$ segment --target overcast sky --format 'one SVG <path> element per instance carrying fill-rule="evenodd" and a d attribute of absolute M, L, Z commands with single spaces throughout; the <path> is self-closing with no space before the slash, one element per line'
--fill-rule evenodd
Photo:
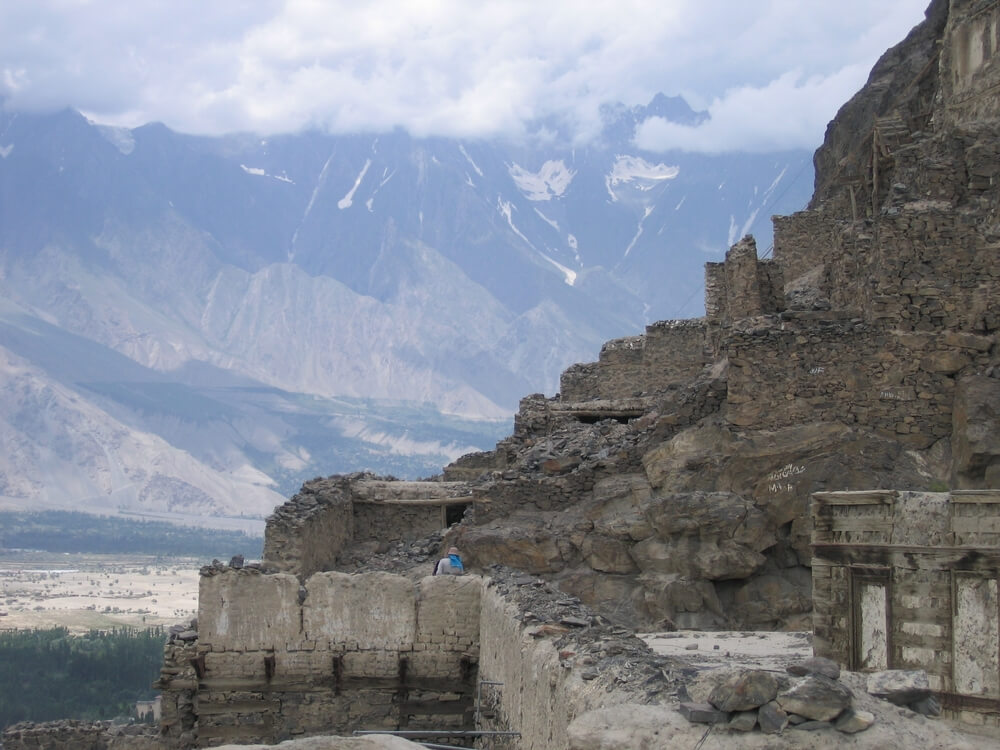
<path fill-rule="evenodd" d="M 684 95 L 695 108 L 709 109 L 712 120 L 696 130 L 650 120 L 639 133 L 640 145 L 654 150 L 676 147 L 710 151 L 818 146 L 835 110 L 863 84 L 876 58 L 924 17 L 925 0 L 349 0 L 0 0 L 0 92 L 8 110 L 74 107 L 97 121 L 132 126 L 158 120 L 179 131 L 214 134 L 244 130 L 267 134 L 311 128 L 347 132 L 405 128 L 415 135 L 483 136 L 524 134 L 544 117 L 559 116 L 582 141 L 594 132 L 601 102 L 647 103 L 655 92 Z"/>

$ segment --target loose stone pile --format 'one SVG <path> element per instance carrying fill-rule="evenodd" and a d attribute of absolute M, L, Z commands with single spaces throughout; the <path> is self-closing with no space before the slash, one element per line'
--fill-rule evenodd
<path fill-rule="evenodd" d="M 689 722 L 722 725 L 731 731 L 748 732 L 757 728 L 765 734 L 778 734 L 788 729 L 807 731 L 834 729 L 845 734 L 854 734 L 870 728 L 875 722 L 874 713 L 853 707 L 854 695 L 851 688 L 839 681 L 841 669 L 834 661 L 820 657 L 815 657 L 787 667 L 787 675 L 767 670 L 716 670 L 699 675 L 684 690 L 688 699 L 680 702 L 679 711 Z M 869 675 L 868 693 L 926 716 L 937 716 L 942 709 L 928 686 L 927 675 L 922 671 L 890 670 Z"/>

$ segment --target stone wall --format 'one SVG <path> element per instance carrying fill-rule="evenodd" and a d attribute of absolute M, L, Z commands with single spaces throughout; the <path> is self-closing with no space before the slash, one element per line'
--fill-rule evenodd
<path fill-rule="evenodd" d="M 728 397 L 728 418 L 731 424 L 769 429 L 814 421 L 838 421 L 870 427 L 915 447 L 924 448 L 952 433 L 952 408 L 956 373 L 964 368 L 988 365 L 990 340 L 963 333 L 911 333 L 883 330 L 856 319 L 844 319 L 836 313 L 790 313 L 783 314 L 781 324 L 734 330 L 730 346 Z"/>
<path fill-rule="evenodd" d="M 822 271 L 822 265 L 838 254 L 841 248 L 839 236 L 843 219 L 836 219 L 817 211 L 805 211 L 786 216 L 776 216 L 772 218 L 774 237 L 773 259 L 784 269 L 784 279 L 794 290 L 804 286 L 820 288 L 822 297 L 829 298 L 831 291 L 829 280 L 818 276 L 817 271 Z"/>
<path fill-rule="evenodd" d="M 123 725 L 105 721 L 61 720 L 41 723 L 22 722 L 8 727 L 3 732 L 0 745 L 5 750 L 159 750 L 163 747 L 155 727 L 147 725 Z"/>
<path fill-rule="evenodd" d="M 276 510 L 267 521 L 262 565 L 269 571 L 291 573 L 303 580 L 316 572 L 334 569 L 346 550 L 370 543 L 377 549 L 393 541 L 410 540 L 440 531 L 448 526 L 447 508 L 467 506 L 473 502 L 470 486 L 464 482 L 407 482 L 383 479 L 370 474 L 355 474 L 314 480 L 305 484 L 300 492 Z"/>
<path fill-rule="evenodd" d="M 353 729 L 462 728 L 470 725 L 478 656 L 481 579 L 475 576 L 428 577 L 415 584 L 407 578 L 386 573 L 356 575 L 328 572 L 314 574 L 303 585 L 291 574 L 264 574 L 253 569 L 207 569 L 202 576 L 199 597 L 199 633 L 191 663 L 195 673 L 193 690 L 190 675 L 164 673 L 160 682 L 167 706 L 182 705 L 191 696 L 186 718 L 164 707 L 164 732 L 200 746 L 230 742 L 274 743 L 301 734 L 349 734 Z M 169 729 L 187 722 L 186 734 Z"/>
<path fill-rule="evenodd" d="M 573 365 L 563 372 L 560 383 L 560 402 L 569 404 L 599 399 L 612 400 L 628 399 L 661 392 L 695 377 L 709 359 L 707 351 L 707 327 L 703 320 L 663 321 L 647 326 L 644 335 L 611 340 L 602 347 L 598 362 Z"/>
<path fill-rule="evenodd" d="M 342 552 L 353 536 L 353 513 L 349 490 L 351 477 L 333 477 L 327 480 L 317 479 L 306 483 L 299 492 L 287 502 L 277 508 L 267 520 L 262 559 L 265 567 L 306 577 L 314 572 L 333 568 Z"/>
<path fill-rule="evenodd" d="M 747 236 L 731 247 L 722 264 L 706 264 L 706 308 L 708 322 L 715 324 L 727 324 L 740 319 L 774 313 L 784 309 L 783 271 L 771 261 L 758 261 L 756 243 L 752 236 Z"/>
<path fill-rule="evenodd" d="M 923 669 L 928 673 L 931 688 L 941 694 L 945 707 L 968 722 L 1000 726 L 1000 622 L 997 571 L 1000 564 L 1000 491 L 955 491 L 950 494 L 884 491 L 816 493 L 813 500 L 814 651 L 854 670 Z"/>
<path fill-rule="evenodd" d="M 874 321 L 884 320 L 901 330 L 931 331 L 944 329 L 980 333 L 993 333 L 1000 329 L 1000 312 L 995 305 L 1000 293 L 1000 272 L 997 267 L 998 246 L 982 237 L 980 216 L 959 213 L 939 207 L 925 207 L 918 211 L 903 210 L 879 223 L 878 242 L 859 267 L 855 288 L 860 284 L 866 292 L 862 299 L 867 316 Z"/>

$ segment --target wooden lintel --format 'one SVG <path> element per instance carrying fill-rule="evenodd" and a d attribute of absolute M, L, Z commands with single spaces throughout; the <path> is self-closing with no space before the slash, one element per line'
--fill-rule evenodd
<path fill-rule="evenodd" d="M 1000 548 L 972 547 L 941 547 L 886 545 L 842 544 L 820 543 L 812 545 L 814 556 L 822 562 L 844 565 L 872 565 L 908 569 L 994 571 L 1000 569 Z"/>

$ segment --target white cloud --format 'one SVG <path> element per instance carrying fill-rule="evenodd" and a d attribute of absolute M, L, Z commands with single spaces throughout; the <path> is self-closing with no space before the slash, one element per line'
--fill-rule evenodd
<path fill-rule="evenodd" d="M 638 128 L 635 145 L 648 150 L 661 151 L 672 149 L 715 153 L 738 150 L 766 152 L 797 148 L 813 148 L 822 141 L 824 130 L 841 105 L 855 93 L 866 80 L 868 68 L 853 64 L 827 77 L 816 76 L 806 79 L 797 71 L 787 73 L 763 87 L 739 87 L 726 92 L 707 107 L 711 118 L 698 127 L 688 127 L 657 118 L 649 118 Z"/>
<path fill-rule="evenodd" d="M 717 149 L 739 107 L 764 103 L 784 111 L 779 124 L 788 139 L 816 139 L 815 111 L 798 109 L 825 95 L 846 99 L 840 88 L 859 83 L 880 52 L 897 41 L 920 19 L 927 0 L 760 0 L 751 4 L 729 0 L 547 0 L 365 0 L 140 0 L 4 0 L 0 5 L 0 93 L 10 109 L 73 106 L 102 122 L 132 126 L 157 119 L 187 132 L 216 133 L 243 130 L 271 133 L 318 127 L 339 132 L 405 127 L 415 135 L 481 136 L 522 133 L 542 118 L 557 116 L 583 138 L 599 127 L 598 106 L 604 102 L 646 103 L 656 91 L 684 94 L 695 105 L 710 104 L 714 120 L 699 136 L 685 135 L 690 145 Z M 666 137 L 650 123 L 643 137 Z"/>

